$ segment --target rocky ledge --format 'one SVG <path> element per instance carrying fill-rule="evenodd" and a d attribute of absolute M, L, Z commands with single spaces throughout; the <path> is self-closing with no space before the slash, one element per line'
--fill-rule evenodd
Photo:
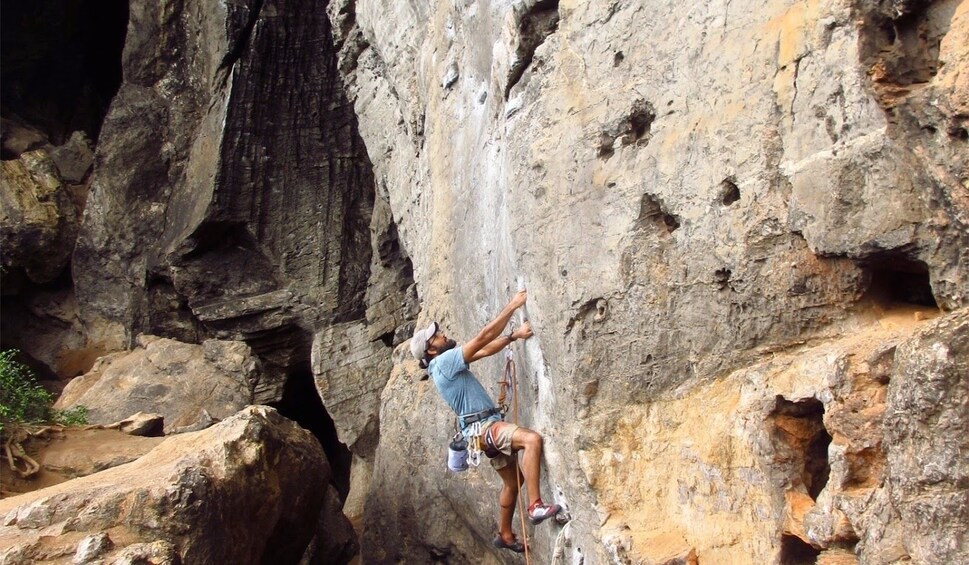
<path fill-rule="evenodd" d="M 281 563 L 341 563 L 357 551 L 355 537 L 340 509 L 340 500 L 330 485 L 330 470 L 322 449 L 312 435 L 267 406 L 251 406 L 207 430 L 170 437 L 138 460 L 65 483 L 0 501 L 0 560 L 4 563 L 261 563 L 268 559 Z"/>

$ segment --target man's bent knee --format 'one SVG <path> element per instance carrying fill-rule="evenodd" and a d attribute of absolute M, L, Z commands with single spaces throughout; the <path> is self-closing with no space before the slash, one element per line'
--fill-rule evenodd
<path fill-rule="evenodd" d="M 514 443 L 516 448 L 536 449 L 541 449 L 543 445 L 543 439 L 541 435 L 534 431 L 526 428 L 520 428 L 515 432 Z"/>

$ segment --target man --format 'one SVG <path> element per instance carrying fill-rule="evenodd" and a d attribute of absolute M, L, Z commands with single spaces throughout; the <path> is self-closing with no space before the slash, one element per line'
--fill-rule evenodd
<path fill-rule="evenodd" d="M 533 334 L 528 321 L 506 335 L 501 335 L 515 311 L 526 304 L 527 292 L 523 290 L 517 293 L 504 309 L 472 339 L 460 347 L 440 330 L 436 322 L 425 328 L 415 331 L 411 341 L 411 352 L 429 372 L 440 394 L 459 417 L 459 423 L 469 442 L 475 441 L 474 433 L 498 452 L 490 461 L 504 482 L 499 496 L 500 512 L 500 531 L 494 542 L 494 546 L 522 553 L 525 545 L 518 541 L 512 529 L 512 520 L 519 488 L 517 459 L 513 452 L 523 451 L 522 470 L 530 500 L 527 514 L 534 525 L 556 515 L 562 509 L 556 504 L 548 505 L 542 501 L 539 486 L 543 439 L 537 432 L 503 421 L 499 409 L 469 368 L 470 363 L 493 355 L 517 339 L 529 339 Z"/>

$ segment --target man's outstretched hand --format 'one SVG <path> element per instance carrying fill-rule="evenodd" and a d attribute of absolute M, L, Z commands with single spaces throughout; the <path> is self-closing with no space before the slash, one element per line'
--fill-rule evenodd
<path fill-rule="evenodd" d="M 522 325 L 516 328 L 511 332 L 512 338 L 516 339 L 528 339 L 534 335 L 530 325 L 530 322 L 526 320 Z"/>
<path fill-rule="evenodd" d="M 517 292 L 510 302 L 509 305 L 516 309 L 521 307 L 525 305 L 527 300 L 527 290 L 522 290 Z"/>

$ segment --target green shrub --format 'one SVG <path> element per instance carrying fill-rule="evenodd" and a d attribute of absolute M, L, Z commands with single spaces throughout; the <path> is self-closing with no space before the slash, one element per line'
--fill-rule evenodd
<path fill-rule="evenodd" d="M 53 410 L 53 422 L 59 424 L 66 426 L 78 426 L 85 425 L 89 422 L 87 420 L 88 412 L 87 408 L 83 406 L 78 406 L 65 410 Z"/>
<path fill-rule="evenodd" d="M 64 411 L 53 410 L 54 396 L 38 384 L 34 375 L 30 368 L 15 359 L 17 350 L 0 351 L 0 433 L 17 425 L 48 423 L 56 423 L 66 425 L 82 425 L 86 423 L 87 410 L 84 406 Z"/>

